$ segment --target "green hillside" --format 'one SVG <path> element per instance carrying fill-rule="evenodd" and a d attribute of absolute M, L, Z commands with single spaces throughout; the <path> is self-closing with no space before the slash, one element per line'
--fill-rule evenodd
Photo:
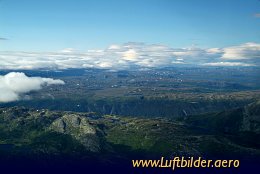
<path fill-rule="evenodd" d="M 248 159 L 260 157 L 260 146 L 257 140 L 260 136 L 259 117 L 260 119 L 260 102 L 256 102 L 241 108 L 222 112 L 204 115 L 191 116 L 182 120 L 173 120 L 158 118 L 151 119 L 131 117 L 123 117 L 111 115 L 100 115 L 93 113 L 82 113 L 58 111 L 38 110 L 16 107 L 0 109 L 0 159 L 24 156 L 31 158 L 43 158 L 67 156 L 70 157 L 97 159 L 108 160 L 112 158 L 129 159 L 136 155 L 144 157 L 177 156 L 200 156 L 212 158 L 235 157 Z"/>

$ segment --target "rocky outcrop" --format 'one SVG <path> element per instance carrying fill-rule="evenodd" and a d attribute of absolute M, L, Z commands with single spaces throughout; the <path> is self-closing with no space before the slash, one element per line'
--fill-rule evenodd
<path fill-rule="evenodd" d="M 74 138 L 81 142 L 87 149 L 88 150 L 94 152 L 98 152 L 100 149 L 100 143 L 98 135 L 97 137 L 97 132 L 94 126 L 90 125 L 90 124 L 87 118 L 74 114 L 67 114 L 57 119 L 50 125 L 49 129 L 57 132 L 70 135 Z"/>

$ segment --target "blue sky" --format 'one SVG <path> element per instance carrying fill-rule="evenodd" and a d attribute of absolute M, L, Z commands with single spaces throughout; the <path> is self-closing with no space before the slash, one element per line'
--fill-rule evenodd
<path fill-rule="evenodd" d="M 203 48 L 209 48 L 216 47 L 221 48 L 251 42 L 260 43 L 260 0 L 119 0 L 12 0 L 0 0 L 0 39 L 0 51 L 54 51 L 66 48 L 74 48 L 78 50 L 99 49 L 105 48 L 112 44 L 121 44 L 129 42 L 143 42 L 147 44 L 161 44 L 178 48 L 187 47 L 193 45 Z"/>

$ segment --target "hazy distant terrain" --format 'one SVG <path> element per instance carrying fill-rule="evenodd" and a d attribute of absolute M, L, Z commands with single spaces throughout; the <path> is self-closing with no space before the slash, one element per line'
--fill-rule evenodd
<path fill-rule="evenodd" d="M 184 67 L 123 71 L 115 71 L 95 69 L 42 70 L 38 71 L 30 70 L 19 71 L 20 73 L 9 71 L 1 71 L 2 89 L 0 108 L 0 160 L 8 166 L 12 164 L 30 167 L 34 166 L 54 168 L 64 166 L 76 166 L 84 168 L 88 166 L 102 166 L 111 167 L 124 166 L 129 167 L 131 159 L 156 158 L 163 156 L 170 158 L 174 156 L 187 156 L 202 157 L 210 159 L 239 159 L 247 163 L 255 163 L 260 156 L 260 144 L 256 140 L 260 139 L 259 104 L 260 96 L 259 69 L 255 67 L 225 68 Z"/>
<path fill-rule="evenodd" d="M 37 71 L 22 71 L 29 76 L 36 76 L 62 79 L 66 85 L 48 86 L 39 91 L 31 92 L 21 96 L 21 100 L 17 102 L 5 103 L 0 104 L 3 106 L 24 106 L 42 109 L 73 111 L 82 112 L 96 112 L 102 114 L 112 114 L 130 116 L 163 117 L 168 117 L 172 118 L 218 111 L 239 107 L 252 102 L 260 98 L 260 81 L 258 76 L 260 69 L 252 67 L 228 68 L 221 67 L 217 68 L 189 67 L 177 67 L 170 68 L 128 71 L 114 71 L 94 69 L 76 69 L 56 71 L 47 70 Z M 5 75 L 8 71 L 2 71 Z"/>

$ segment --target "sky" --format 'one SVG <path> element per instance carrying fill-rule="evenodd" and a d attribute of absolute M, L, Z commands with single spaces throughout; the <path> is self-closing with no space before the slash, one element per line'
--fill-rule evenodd
<path fill-rule="evenodd" d="M 187 64 L 194 63 L 211 66 L 217 65 L 232 66 L 258 66 L 260 54 L 260 0 L 254 0 L 37 0 L 0 0 L 0 69 L 23 69 L 44 68 L 99 67 L 111 68 L 141 66 L 150 67 L 163 66 L 171 64 Z"/>

